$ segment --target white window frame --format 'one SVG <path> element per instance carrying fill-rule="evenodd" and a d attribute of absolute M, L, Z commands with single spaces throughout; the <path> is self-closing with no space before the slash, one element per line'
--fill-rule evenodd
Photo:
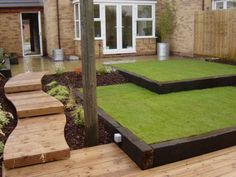
<path fill-rule="evenodd" d="M 232 1 L 236 2 L 236 0 L 213 0 L 212 3 L 213 10 L 220 10 L 229 9 L 227 7 L 227 3 L 231 1 Z M 219 2 L 223 2 L 223 9 L 216 9 L 216 4 Z"/>
<path fill-rule="evenodd" d="M 145 38 L 154 38 L 156 37 L 155 34 L 156 15 L 155 17 L 156 8 L 155 4 L 137 4 L 135 10 L 136 8 L 135 20 L 136 18 L 136 30 L 135 35 L 136 33 L 136 38 L 140 39 Z M 148 36 L 138 36 L 137 33 L 137 25 L 138 21 L 152 21 L 152 35 Z M 138 6 L 151 6 L 152 8 L 152 17 L 150 18 L 138 18 Z"/>
<path fill-rule="evenodd" d="M 80 10 L 80 3 L 75 3 L 74 6 L 74 26 L 75 32 L 74 30 L 75 34 L 74 34 L 75 36 L 75 40 L 81 40 L 81 25 Z M 99 5 L 99 18 L 94 18 L 94 21 L 100 21 L 101 35 L 100 37 L 95 37 L 95 40 L 102 40 L 102 29 L 101 25 L 102 27 L 101 22 L 102 24 L 101 15 L 102 15 L 101 10 L 101 5 L 97 3 L 93 4 L 95 5 Z M 79 38 L 77 35 L 77 23 L 78 21 L 80 25 L 79 26 Z M 78 10 L 79 15 L 78 13 L 78 18 L 80 19 L 76 19 L 76 5 L 79 9 Z"/>
<path fill-rule="evenodd" d="M 74 6 L 74 26 L 75 32 L 74 30 L 75 40 L 80 40 L 81 38 L 81 29 L 80 14 L 80 3 L 75 3 Z M 79 21 L 79 38 L 77 35 L 77 24 Z M 78 19 L 76 19 L 77 13 L 76 15 L 77 10 L 76 7 L 78 7 L 78 11 L 79 15 L 78 13 Z"/>
<path fill-rule="evenodd" d="M 102 14 L 101 10 L 102 12 L 101 4 L 97 3 L 94 3 L 94 5 L 98 5 L 99 7 L 99 18 L 94 18 L 94 21 L 96 21 L 100 22 L 100 24 L 101 36 L 100 37 L 96 37 L 95 35 L 95 40 L 102 40 Z"/>

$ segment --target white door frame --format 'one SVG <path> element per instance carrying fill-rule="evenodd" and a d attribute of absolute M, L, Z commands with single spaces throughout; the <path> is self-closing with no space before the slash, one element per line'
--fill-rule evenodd
<path fill-rule="evenodd" d="M 39 40 L 40 54 L 36 55 L 28 55 L 31 56 L 43 56 L 43 50 L 42 35 L 42 31 L 41 16 L 41 12 L 39 11 L 32 11 L 28 12 L 21 12 L 20 15 L 20 23 L 21 33 L 22 53 L 24 58 L 26 56 L 24 50 L 24 38 L 23 23 L 23 14 L 31 13 L 36 14 L 38 14 L 38 20 Z"/>
<path fill-rule="evenodd" d="M 136 34 L 135 15 L 135 8 L 136 6 L 132 4 L 126 4 L 119 3 L 121 4 L 113 3 L 106 3 L 101 5 L 102 13 L 102 20 L 103 18 L 102 25 L 102 30 L 104 34 L 102 35 L 103 37 L 103 49 L 104 49 L 103 53 L 106 54 L 113 54 L 132 53 L 136 53 Z M 116 11 L 117 29 L 116 33 L 117 37 L 117 49 L 107 49 L 106 46 L 106 11 L 105 7 L 107 6 L 114 6 L 116 7 Z M 124 6 L 131 6 L 132 8 L 132 38 L 133 48 L 127 49 L 123 49 L 122 46 L 122 39 L 123 41 L 122 34 L 122 7 Z"/>

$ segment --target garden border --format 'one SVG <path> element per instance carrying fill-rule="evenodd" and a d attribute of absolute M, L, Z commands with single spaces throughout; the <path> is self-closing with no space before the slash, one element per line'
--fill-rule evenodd
<path fill-rule="evenodd" d="M 115 68 L 118 72 L 128 79 L 131 82 L 142 87 L 159 94 L 165 94 L 175 92 L 186 91 L 190 90 L 203 89 L 218 87 L 227 86 L 232 86 L 236 85 L 236 75 L 228 75 L 224 76 L 208 77 L 202 78 L 189 80 L 175 81 L 167 82 L 163 82 L 155 81 L 143 76 L 139 75 L 135 73 L 124 70 L 117 68 Z"/>
<path fill-rule="evenodd" d="M 144 170 L 174 162 L 197 156 L 219 150 L 236 145 L 236 127 L 232 127 L 218 130 L 203 134 L 195 136 L 184 138 L 158 143 L 148 145 L 126 128 L 125 128 L 117 122 L 100 108 L 98 107 L 97 111 L 98 113 L 98 117 L 104 121 L 105 128 L 112 134 L 119 133 L 122 135 L 122 143 L 117 144 L 140 168 Z M 74 92 L 75 98 L 83 100 L 83 94 L 77 91 L 78 92 Z"/>

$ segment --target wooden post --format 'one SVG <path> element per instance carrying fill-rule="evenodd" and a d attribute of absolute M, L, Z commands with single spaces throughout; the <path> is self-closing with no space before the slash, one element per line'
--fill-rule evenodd
<path fill-rule="evenodd" d="M 96 70 L 95 55 L 94 36 L 95 38 L 94 31 L 94 13 L 93 0 L 80 0 L 81 24 L 81 45 L 82 67 L 83 90 L 84 99 L 83 104 L 84 108 L 85 118 L 85 126 L 86 130 L 85 141 L 87 147 L 98 145 L 98 127 L 97 112 L 96 89 Z"/>

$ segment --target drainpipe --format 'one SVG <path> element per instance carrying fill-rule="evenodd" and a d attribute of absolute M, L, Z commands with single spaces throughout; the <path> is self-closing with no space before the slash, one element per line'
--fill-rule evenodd
<path fill-rule="evenodd" d="M 60 34 L 60 22 L 59 15 L 60 17 L 59 10 L 59 0 L 57 0 L 56 2 L 56 6 L 57 10 L 56 8 L 57 12 L 57 22 L 58 36 L 58 44 L 60 50 L 61 48 L 61 42 L 60 37 L 61 39 Z"/>
<path fill-rule="evenodd" d="M 205 8 L 205 0 L 202 0 L 202 9 L 204 12 Z"/>

